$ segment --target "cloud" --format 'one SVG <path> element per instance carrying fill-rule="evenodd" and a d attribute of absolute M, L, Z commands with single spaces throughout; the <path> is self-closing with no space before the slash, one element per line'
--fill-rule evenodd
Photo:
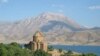
<path fill-rule="evenodd" d="M 95 5 L 97 6 L 90 6 L 89 9 L 94 10 L 100 10 L 100 5 Z"/>

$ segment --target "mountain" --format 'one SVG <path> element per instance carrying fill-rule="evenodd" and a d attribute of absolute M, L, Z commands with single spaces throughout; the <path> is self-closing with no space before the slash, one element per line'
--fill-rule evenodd
<path fill-rule="evenodd" d="M 22 20 L 12 23 L 4 23 L 0 24 L 0 42 L 4 42 L 7 43 L 12 42 L 16 42 L 14 41 L 21 43 L 30 42 L 28 41 L 32 40 L 32 38 L 33 34 L 37 31 L 41 31 L 45 34 L 44 35 L 49 43 L 52 44 L 72 44 L 70 45 L 76 44 L 74 45 L 79 44 L 77 45 L 84 44 L 94 44 L 92 45 L 97 44 L 97 46 L 99 42 L 100 44 L 100 36 L 99 38 L 100 34 L 100 29 L 98 28 L 99 29 L 94 28 L 90 29 L 86 29 L 85 27 L 79 25 L 79 24 L 67 17 L 62 14 L 57 13 L 45 12 L 47 13 L 42 13 L 36 17 L 31 17 L 24 19 L 26 20 Z"/>

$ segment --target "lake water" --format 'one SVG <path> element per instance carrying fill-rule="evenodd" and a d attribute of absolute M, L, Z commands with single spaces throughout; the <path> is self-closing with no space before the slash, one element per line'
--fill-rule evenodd
<path fill-rule="evenodd" d="M 53 45 L 54 48 L 63 49 L 64 50 L 68 50 L 75 51 L 81 53 L 94 53 L 98 56 L 100 56 L 100 46 L 74 46 L 62 45 Z"/>

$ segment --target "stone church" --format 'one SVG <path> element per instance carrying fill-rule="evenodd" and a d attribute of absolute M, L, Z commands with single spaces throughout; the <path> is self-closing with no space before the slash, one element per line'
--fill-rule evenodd
<path fill-rule="evenodd" d="M 44 37 L 41 32 L 37 31 L 33 36 L 33 41 L 30 41 L 29 45 L 31 46 L 29 48 L 33 51 L 39 50 L 40 49 L 46 52 L 47 50 L 47 44 L 44 38 Z"/>
<path fill-rule="evenodd" d="M 40 50 L 40 49 L 44 51 L 49 53 L 50 55 L 51 56 L 60 56 L 62 54 L 60 53 L 59 52 L 59 51 L 55 49 L 51 51 L 48 51 L 48 46 L 46 40 L 44 38 L 43 34 L 41 32 L 37 31 L 33 36 L 33 40 L 29 42 L 28 47 L 29 49 L 33 51 Z"/>

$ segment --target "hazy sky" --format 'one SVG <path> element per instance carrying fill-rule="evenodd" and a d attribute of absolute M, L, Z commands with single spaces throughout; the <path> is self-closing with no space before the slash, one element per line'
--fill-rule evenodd
<path fill-rule="evenodd" d="M 0 19 L 1 23 L 3 21 L 16 21 L 24 19 L 25 17 L 34 16 L 38 15 L 43 12 L 49 12 L 62 13 L 66 15 L 68 17 L 74 20 L 81 25 L 89 27 L 93 27 L 98 26 L 100 27 L 100 0 L 0 0 Z"/>

